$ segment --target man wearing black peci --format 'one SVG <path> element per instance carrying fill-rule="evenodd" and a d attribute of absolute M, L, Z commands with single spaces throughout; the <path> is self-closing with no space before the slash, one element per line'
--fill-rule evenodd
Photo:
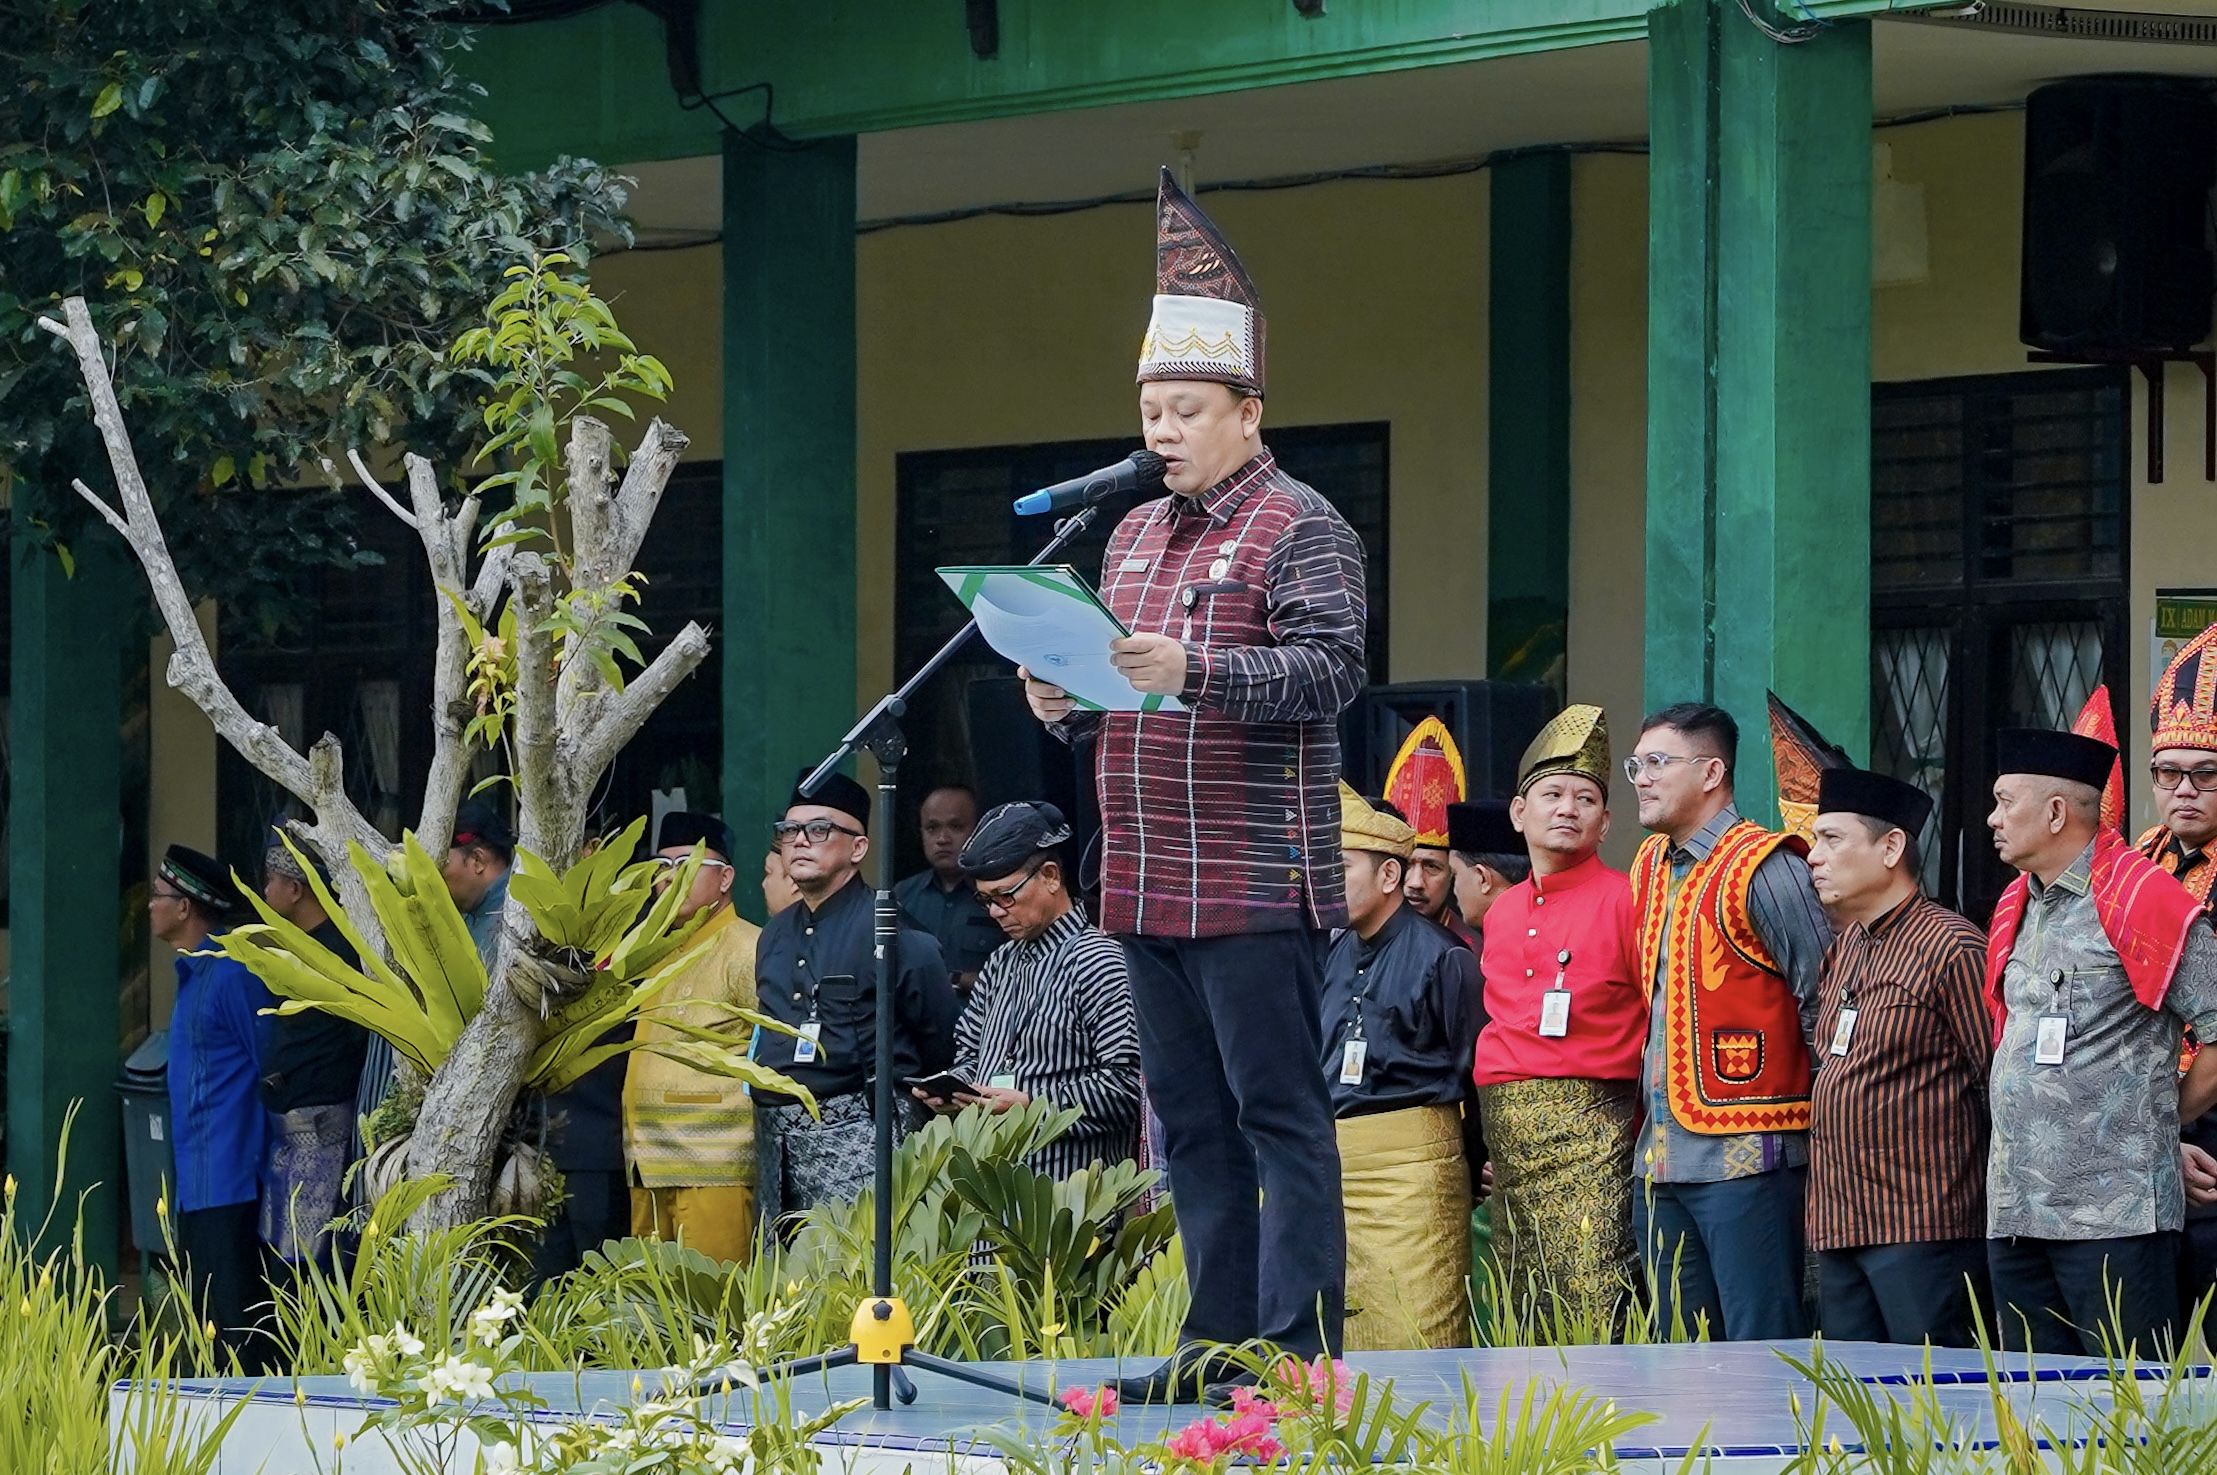
<path fill-rule="evenodd" d="M 774 833 L 800 902 L 773 917 L 757 941 L 756 978 L 760 1010 L 799 1033 L 758 1029 L 752 1055 L 812 1091 L 821 1115 L 812 1118 L 793 1098 L 756 1091 L 757 1221 L 770 1225 L 828 1199 L 852 1201 L 871 1178 L 874 1160 L 873 1069 L 876 1045 L 875 895 L 860 874 L 869 846 L 870 795 L 850 777 L 833 774 L 812 797 L 795 791 Z M 894 1080 L 944 1070 L 953 1058 L 953 1026 L 960 1006 L 934 939 L 905 927 L 898 934 L 899 966 L 895 985 Z"/>

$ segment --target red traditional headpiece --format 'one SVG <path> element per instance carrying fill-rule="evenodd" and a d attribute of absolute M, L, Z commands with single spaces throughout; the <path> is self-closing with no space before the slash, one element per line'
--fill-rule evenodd
<path fill-rule="evenodd" d="M 2110 697 L 2105 683 L 2095 688 L 2072 725 L 2071 731 L 2081 736 L 2094 738 L 2107 744 L 2114 749 L 2120 749 Z M 2125 816 L 2123 776 L 2121 758 L 2112 763 L 2110 774 L 2101 791 L 2100 822 L 2106 828 L 2121 830 Z"/>
<path fill-rule="evenodd" d="M 1466 776 L 1463 761 L 1447 727 L 1435 716 L 1428 716 L 1411 731 L 1388 769 L 1383 796 L 1400 810 L 1417 833 L 1417 846 L 1442 850 L 1449 847 L 1447 804 L 1460 802 L 1466 797 Z"/>
<path fill-rule="evenodd" d="M 2211 625 L 2183 647 L 2155 683 L 2151 701 L 2152 749 L 2185 748 L 2217 751 L 2217 625 Z"/>

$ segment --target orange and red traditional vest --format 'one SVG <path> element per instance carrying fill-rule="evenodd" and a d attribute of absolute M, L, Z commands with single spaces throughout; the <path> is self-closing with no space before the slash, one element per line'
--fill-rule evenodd
<path fill-rule="evenodd" d="M 1742 820 L 1728 828 L 1711 851 L 1671 888 L 1667 837 L 1651 836 L 1643 844 L 1632 869 L 1643 976 L 1651 981 L 1663 965 L 1663 1078 L 1672 1115 L 1689 1132 L 1712 1135 L 1805 1130 L 1809 1126 L 1812 1072 L 1797 999 L 1754 927 L 1748 903 L 1757 866 L 1782 847 L 1805 852 L 1805 842 Z"/>

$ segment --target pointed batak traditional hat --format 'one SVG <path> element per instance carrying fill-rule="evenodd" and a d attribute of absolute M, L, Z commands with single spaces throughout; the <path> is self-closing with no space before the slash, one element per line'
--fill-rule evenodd
<path fill-rule="evenodd" d="M 2100 740 L 2114 750 L 2121 749 L 2106 683 L 2094 689 L 2072 726 L 2072 733 Z M 2101 793 L 2100 822 L 2104 828 L 2121 830 L 2125 818 L 2124 783 L 2120 757 L 2113 760 Z"/>
<path fill-rule="evenodd" d="M 1449 846 L 1447 806 L 1466 798 L 1466 773 L 1463 760 L 1446 726 L 1437 716 L 1427 716 L 1410 732 L 1387 770 L 1383 796 L 1401 810 L 1416 833 L 1416 847 L 1445 850 Z"/>
<path fill-rule="evenodd" d="M 2151 703 L 2152 751 L 2168 749 L 2197 749 L 2217 751 L 2217 625 L 2210 626 L 2183 647 L 2156 682 Z"/>
<path fill-rule="evenodd" d="M 1820 780 L 1824 770 L 1853 767 L 1843 749 L 1823 737 L 1816 728 L 1771 692 L 1766 692 L 1782 829 L 1805 840 L 1811 839 L 1811 826 L 1818 811 Z"/>
<path fill-rule="evenodd" d="M 1598 706 L 1575 704 L 1564 708 L 1542 728 L 1524 751 L 1519 761 L 1519 796 L 1525 793 L 1540 779 L 1559 772 L 1574 773 L 1591 779 L 1607 794 L 1611 752 L 1604 711 Z"/>
<path fill-rule="evenodd" d="M 1159 181 L 1157 225 L 1157 282 L 1150 322 L 1140 352 L 1137 382 L 1184 379 L 1220 382 L 1258 396 L 1264 392 L 1264 323 L 1255 287 L 1237 257 L 1215 226 L 1164 168 Z"/>
<path fill-rule="evenodd" d="M 1339 790 L 1341 804 L 1340 841 L 1342 849 L 1376 852 L 1407 860 L 1417 844 L 1417 832 L 1407 823 L 1375 808 L 1341 779 Z"/>

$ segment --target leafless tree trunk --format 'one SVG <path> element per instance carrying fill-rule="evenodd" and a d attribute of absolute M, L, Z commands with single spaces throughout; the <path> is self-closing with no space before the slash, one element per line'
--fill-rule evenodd
<path fill-rule="evenodd" d="M 393 497 L 352 450 L 349 459 L 375 497 L 419 535 L 436 588 L 462 597 L 479 624 L 494 629 L 503 601 L 514 601 L 519 676 L 511 743 L 521 845 L 560 871 L 579 856 L 593 791 L 616 755 L 709 651 L 708 633 L 690 621 L 641 672 L 618 689 L 586 660 L 564 666 L 547 624 L 559 596 L 556 571 L 539 555 L 507 544 L 486 554 L 471 575 L 480 504 L 471 496 L 449 509 L 430 461 L 406 456 L 407 501 Z M 115 397 L 103 350 L 82 298 L 63 303 L 63 321 L 39 320 L 75 352 L 120 493 L 121 512 L 79 480 L 73 488 L 130 544 L 177 648 L 166 674 L 243 758 L 310 809 L 315 819 L 300 830 L 331 867 L 342 905 L 375 946 L 384 946 L 367 894 L 346 858 L 350 842 L 383 857 L 392 847 L 346 796 L 342 745 L 327 732 L 303 755 L 251 715 L 220 677 L 166 544 Z M 507 983 L 516 959 L 540 944 L 526 911 L 510 900 L 484 1005 L 428 1084 L 409 1153 L 409 1175 L 449 1174 L 455 1186 L 426 1205 L 418 1219 L 426 1227 L 447 1227 L 485 1214 L 499 1151 L 528 1060 L 543 1034 L 539 1011 Z M 573 421 L 567 460 L 573 597 L 605 598 L 631 568 L 687 438 L 658 419 L 651 422 L 620 483 L 613 476 L 613 445 L 606 425 L 582 416 Z M 436 855 L 446 849 L 472 758 L 467 670 L 471 649 L 460 616 L 443 593 L 437 598 L 431 764 L 416 837 Z"/>

